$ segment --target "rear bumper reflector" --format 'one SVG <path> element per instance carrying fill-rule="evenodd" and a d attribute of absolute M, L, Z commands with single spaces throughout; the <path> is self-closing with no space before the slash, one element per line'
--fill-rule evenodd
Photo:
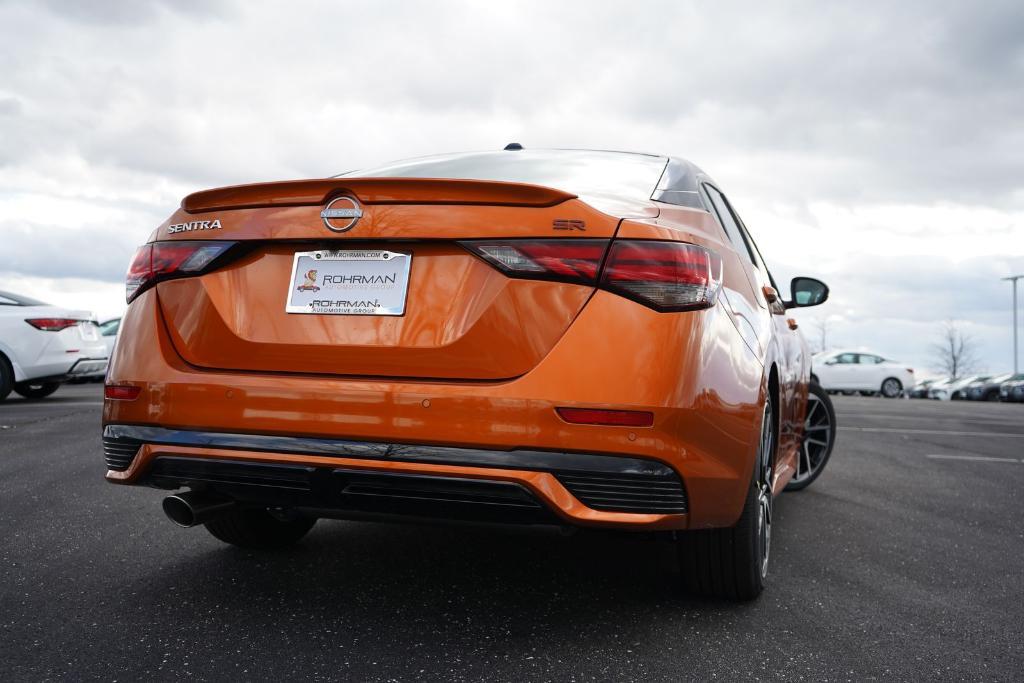
<path fill-rule="evenodd" d="M 653 425 L 653 412 L 644 411 L 568 408 L 556 408 L 556 412 L 564 421 L 575 424 L 584 424 L 616 426 L 649 427 Z"/>

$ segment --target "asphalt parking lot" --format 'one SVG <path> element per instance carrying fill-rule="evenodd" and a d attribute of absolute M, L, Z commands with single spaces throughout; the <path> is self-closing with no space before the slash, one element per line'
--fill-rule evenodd
<path fill-rule="evenodd" d="M 162 516 L 158 491 L 111 486 L 104 483 L 99 428 L 100 385 L 66 386 L 50 399 L 32 403 L 13 397 L 0 405 L 0 664 L 5 680 L 82 679 L 550 680 L 827 679 L 1019 679 L 1024 669 L 1024 531 L 1020 490 L 1024 489 L 1024 406 L 837 397 L 840 437 L 829 468 L 810 489 L 778 499 L 769 588 L 756 603 L 739 605 L 691 599 L 675 589 L 671 546 L 633 536 L 581 533 L 573 536 L 485 529 L 322 521 L 295 551 L 263 556 L 223 546 L 201 529 L 179 530 Z"/>

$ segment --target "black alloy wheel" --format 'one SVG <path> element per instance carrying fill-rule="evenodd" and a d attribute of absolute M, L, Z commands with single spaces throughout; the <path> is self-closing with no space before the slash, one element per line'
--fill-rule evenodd
<path fill-rule="evenodd" d="M 821 473 L 827 464 L 835 442 L 836 430 L 835 412 L 828 394 L 817 383 L 811 383 L 809 389 L 803 438 L 798 455 L 796 472 L 786 487 L 787 491 L 800 490 L 810 485 Z"/>

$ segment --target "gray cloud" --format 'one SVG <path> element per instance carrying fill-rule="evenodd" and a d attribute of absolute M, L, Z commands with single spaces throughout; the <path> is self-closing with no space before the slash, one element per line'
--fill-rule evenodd
<path fill-rule="evenodd" d="M 520 11 L 471 4 L 315 3 L 268 10 L 217 4 L 214 15 L 194 16 L 206 3 L 68 3 L 48 12 L 11 12 L 19 28 L 3 48 L 6 88 L 28 100 L 32 115 L 15 124 L 21 159 L 34 150 L 70 149 L 95 163 L 119 165 L 201 182 L 246 178 L 254 172 L 317 175 L 410 153 L 501 144 L 509 128 L 531 133 L 545 144 L 643 146 L 692 156 L 714 170 L 715 157 L 742 156 L 769 172 L 772 157 L 786 155 L 813 168 L 829 162 L 836 172 L 794 177 L 804 191 L 850 200 L 955 198 L 964 201 L 1010 201 L 1024 174 L 1024 142 L 1019 131 L 1024 109 L 1018 86 L 1024 79 L 1024 7 L 1018 3 L 955 3 L 734 5 L 574 3 L 517 5 Z M 420 122 L 429 137 L 416 137 L 416 127 L 393 133 L 396 144 L 369 148 L 359 143 L 374 112 Z M 466 136 L 461 121 L 497 123 Z M 75 24 L 76 11 L 97 19 L 90 30 Z M 119 30 L 123 20 L 146 26 L 130 32 Z M 231 14 L 232 21 L 203 21 L 217 14 Z"/>
<path fill-rule="evenodd" d="M 73 0 L 45 0 L 42 4 L 50 10 L 54 18 L 94 25 L 103 25 L 126 26 L 146 24 L 154 20 L 162 10 L 194 16 L 217 15 L 224 10 L 225 4 L 214 0 L 134 0 L 127 2 L 120 0 L 91 0 L 84 2 Z"/>
<path fill-rule="evenodd" d="M 0 232 L 3 236 L 4 247 L 0 254 L 0 272 L 40 275 L 51 277 L 89 279 L 106 282 L 123 282 L 127 266 L 136 247 L 141 240 L 135 235 L 113 228 L 104 228 L 85 230 L 68 230 L 60 226 L 37 224 L 13 225 L 0 221 Z"/>

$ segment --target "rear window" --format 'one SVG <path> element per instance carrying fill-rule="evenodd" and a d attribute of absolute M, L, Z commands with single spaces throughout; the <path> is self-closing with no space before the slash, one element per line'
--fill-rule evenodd
<path fill-rule="evenodd" d="M 33 306 L 43 306 L 48 305 L 43 302 L 29 297 L 8 292 L 0 291 L 0 305 Z"/>
<path fill-rule="evenodd" d="M 550 187 L 583 196 L 594 195 L 610 195 L 642 200 L 651 199 L 667 162 L 667 157 L 632 153 L 579 150 L 517 150 L 510 151 L 471 153 L 427 157 L 396 162 L 385 166 L 345 173 L 342 177 L 394 177 L 467 179 L 524 183 Z"/>

